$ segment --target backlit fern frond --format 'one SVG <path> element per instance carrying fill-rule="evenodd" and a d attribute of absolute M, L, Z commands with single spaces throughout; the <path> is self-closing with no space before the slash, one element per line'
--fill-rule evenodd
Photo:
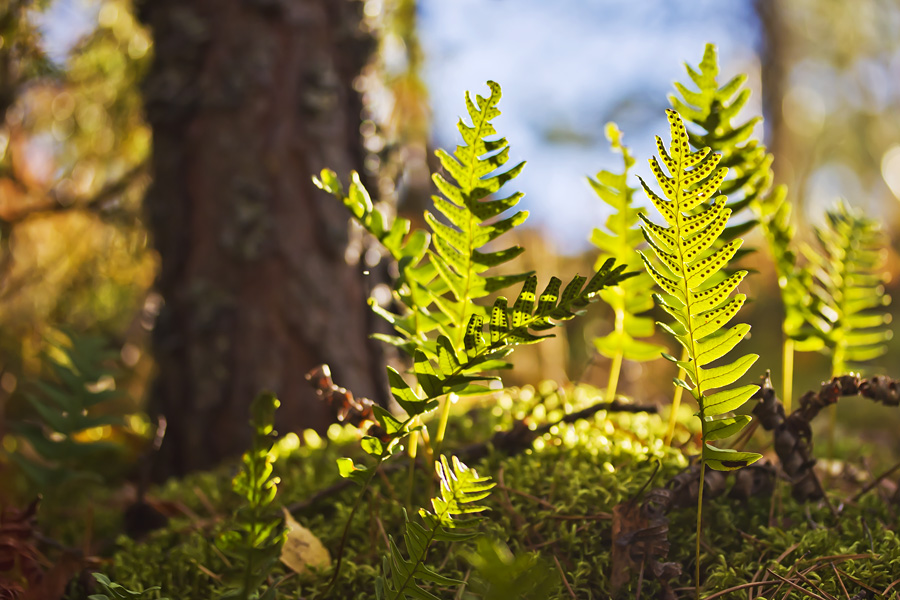
<path fill-rule="evenodd" d="M 847 374 L 854 364 L 868 361 L 883 355 L 887 349 L 883 343 L 891 338 L 891 332 L 883 326 L 890 321 L 890 315 L 882 309 L 890 303 L 890 297 L 883 293 L 887 277 L 884 268 L 886 259 L 880 226 L 876 220 L 869 219 L 841 202 L 835 209 L 827 213 L 827 227 L 815 230 L 821 248 L 815 251 L 808 247 L 804 249 L 814 274 L 815 313 L 811 319 L 831 354 L 833 376 Z"/>
<path fill-rule="evenodd" d="M 501 114 L 497 106 L 501 96 L 500 85 L 489 80 L 490 95 L 486 98 L 476 94 L 475 102 L 466 94 L 466 108 L 473 125 L 468 125 L 461 118 L 457 126 L 464 140 L 452 155 L 442 150 L 435 152 L 448 178 L 437 172 L 431 177 L 443 196 L 433 196 L 435 207 L 450 223 L 444 223 L 429 211 L 425 216 L 434 236 L 430 255 L 434 266 L 449 291 L 448 295 L 435 295 L 434 300 L 448 319 L 441 329 L 457 344 L 461 343 L 470 315 L 482 312 L 472 301 L 525 279 L 529 275 L 485 276 L 485 272 L 518 256 L 524 249 L 517 246 L 484 253 L 479 249 L 526 220 L 527 211 L 518 211 L 504 218 L 499 218 L 518 203 L 524 194 L 517 192 L 503 198 L 487 199 L 520 173 L 524 162 L 502 171 L 509 158 L 509 145 L 505 138 L 486 139 L 497 134 L 491 121 Z"/>
<path fill-rule="evenodd" d="M 653 308 L 652 290 L 653 282 L 647 273 L 642 273 L 600 293 L 601 298 L 611 306 L 615 315 L 614 329 L 608 335 L 594 339 L 594 344 L 600 354 L 613 360 L 607 392 L 607 399 L 614 399 L 622 360 L 647 361 L 660 357 L 664 347 L 638 339 L 653 336 L 654 324 L 651 318 L 637 315 Z M 637 226 L 639 210 L 633 206 L 633 198 L 636 190 L 628 185 L 627 177 L 635 161 L 628 148 L 622 144 L 621 133 L 614 123 L 609 123 L 606 128 L 606 134 L 611 143 L 613 150 L 622 154 L 624 166 L 622 173 L 615 173 L 605 170 L 598 172 L 595 178 L 587 178 L 597 196 L 615 210 L 606 220 L 606 231 L 595 228 L 590 239 L 602 252 L 598 258 L 597 265 L 611 258 L 630 269 L 641 270 L 642 264 L 636 250 L 644 241 L 641 231 Z"/>
<path fill-rule="evenodd" d="M 576 316 L 590 303 L 599 299 L 599 292 L 606 287 L 619 284 L 635 273 L 624 273 L 625 265 L 614 266 L 614 259 L 608 259 L 590 281 L 576 275 L 563 289 L 561 280 L 553 277 L 540 295 L 536 296 L 537 276 L 529 276 L 514 304 L 510 307 L 506 298 L 500 295 L 495 301 L 488 319 L 476 314 L 470 316 L 461 348 L 457 348 L 447 336 L 441 334 L 436 341 L 435 358 L 420 350 L 414 352 L 414 371 L 418 392 L 394 369 L 388 366 L 388 376 L 393 398 L 407 413 L 407 419 L 399 419 L 381 407 L 373 406 L 374 415 L 385 434 L 382 438 L 365 436 L 362 441 L 363 450 L 381 462 L 395 452 L 399 441 L 413 430 L 414 418 L 436 408 L 438 398 L 450 392 L 461 394 L 489 392 L 488 388 L 476 382 L 492 379 L 485 372 L 509 366 L 503 361 L 516 346 L 538 342 L 549 336 L 535 333 L 547 331 Z M 337 461 L 342 475 L 366 487 L 376 468 L 357 464 L 347 457 Z"/>
<path fill-rule="evenodd" d="M 477 503 L 488 497 L 495 484 L 491 483 L 489 477 L 482 477 L 452 456 L 452 465 L 442 456 L 435 465 L 440 484 L 440 495 L 432 499 L 432 511 L 420 508 L 421 524 L 407 519 L 405 537 L 407 559 L 391 536 L 390 541 L 390 555 L 384 558 L 382 575 L 376 580 L 376 599 L 381 600 L 438 600 L 438 596 L 423 588 L 423 584 L 434 584 L 440 586 L 457 586 L 464 582 L 442 576 L 426 564 L 429 551 L 435 541 L 451 542 L 464 541 L 478 534 L 473 528 L 479 519 L 477 515 L 488 509 Z"/>
<path fill-rule="evenodd" d="M 702 462 L 717 470 L 732 470 L 754 462 L 760 455 L 714 447 L 708 442 L 729 437 L 742 429 L 751 420 L 747 415 L 722 416 L 740 407 L 758 388 L 754 385 L 724 389 L 736 382 L 757 359 L 757 355 L 744 356 L 729 364 L 710 368 L 704 367 L 729 353 L 750 330 L 750 325 L 740 324 L 727 329 L 722 329 L 738 312 L 746 298 L 742 293 L 728 299 L 746 275 L 746 271 L 737 271 L 715 285 L 706 281 L 727 267 L 742 243 L 740 239 L 733 240 L 716 249 L 714 245 L 725 228 L 731 213 L 724 196 L 716 195 L 728 169 L 718 167 L 722 155 L 711 154 L 708 147 L 691 153 L 683 122 L 675 111 L 667 110 L 672 142 L 668 150 L 660 138 L 656 138 L 660 158 L 669 176 L 655 157 L 649 162 L 665 198 L 660 197 L 641 179 L 645 192 L 667 223 L 666 227 L 655 224 L 642 215 L 644 234 L 658 262 L 657 266 L 642 254 L 647 271 L 666 295 L 657 297 L 657 301 L 676 321 L 665 326 L 685 349 L 686 360 L 676 361 L 691 379 L 691 383 L 676 379 L 676 384 L 690 391 L 698 403 L 702 427 Z"/>

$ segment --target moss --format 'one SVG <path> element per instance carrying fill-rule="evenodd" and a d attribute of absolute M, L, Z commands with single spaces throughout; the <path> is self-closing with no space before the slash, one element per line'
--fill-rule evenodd
<path fill-rule="evenodd" d="M 536 442 L 532 450 L 512 457 L 493 451 L 474 467 L 501 483 L 490 498 L 486 534 L 505 541 L 516 554 L 539 551 L 550 566 L 558 560 L 577 598 L 607 598 L 610 592 L 612 508 L 638 493 L 661 463 L 654 485 L 660 485 L 687 466 L 681 452 L 664 448 L 660 440 L 666 425 L 658 415 L 599 414 L 591 420 L 558 427 Z M 754 498 L 744 504 L 722 496 L 706 507 L 702 568 L 708 593 L 760 579 L 767 567 L 780 576 L 811 568 L 805 576 L 830 595 L 845 597 L 834 570 L 823 557 L 853 554 L 873 554 L 871 559 L 841 560 L 834 566 L 875 589 L 882 590 L 900 575 L 900 540 L 896 532 L 898 516 L 873 492 L 856 504 L 848 502 L 836 519 L 826 505 L 796 505 L 784 484 L 773 498 Z M 215 581 L 208 573 L 221 573 L 224 565 L 208 543 L 216 527 L 196 531 L 198 524 L 182 518 L 140 543 L 121 538 L 108 570 L 113 579 L 131 588 L 159 585 L 167 596 L 185 600 L 214 597 Z M 340 579 L 328 598 L 371 599 L 386 535 L 400 536 L 402 515 L 409 478 L 405 470 L 394 473 L 374 486 L 351 529 Z M 357 455 L 358 447 L 346 444 L 346 431 L 341 439 L 318 448 L 303 446 L 286 454 L 276 465 L 282 480 L 279 495 L 284 504 L 300 501 L 339 479 L 333 461 L 342 454 Z M 199 474 L 153 491 L 154 498 L 180 502 L 199 515 L 202 524 L 215 517 L 225 517 L 237 507 L 230 490 L 231 468 L 214 472 Z M 332 496 L 298 518 L 334 553 L 357 490 L 354 486 Z M 670 513 L 670 559 L 681 563 L 685 572 L 672 586 L 692 587 L 695 511 L 687 509 Z M 551 420 L 590 401 L 589 388 L 574 393 L 524 394 L 524 403 L 510 406 Z M 451 426 L 460 437 L 459 443 L 486 438 L 492 429 L 510 425 L 509 411 L 481 410 L 457 416 Z M 286 597 L 323 599 L 330 572 L 309 578 L 290 577 L 281 585 Z M 431 556 L 442 574 L 465 580 L 473 575 L 457 549 L 442 544 Z M 414 482 L 413 505 L 425 505 L 430 493 L 430 474 L 419 472 Z M 434 590 L 439 597 L 473 599 L 478 596 L 456 590 Z M 642 595 L 651 599 L 659 588 L 651 581 L 644 581 Z M 861 589 L 846 575 L 842 579 L 851 595 Z M 568 599 L 570 595 L 561 585 L 549 598 Z M 621 597 L 635 597 L 635 581 L 621 591 Z M 771 597 L 775 587 L 761 590 L 763 597 Z M 799 592 L 791 591 L 787 598 L 805 598 Z M 785 585 L 775 598 L 789 592 Z"/>

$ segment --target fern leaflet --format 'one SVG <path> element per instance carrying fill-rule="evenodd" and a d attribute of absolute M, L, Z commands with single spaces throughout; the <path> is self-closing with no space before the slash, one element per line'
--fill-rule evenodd
<path fill-rule="evenodd" d="M 890 303 L 890 297 L 883 293 L 887 275 L 884 271 L 885 256 L 878 222 L 867 218 L 841 202 L 834 210 L 827 212 L 827 228 L 817 228 L 816 233 L 821 249 L 817 252 L 806 246 L 805 253 L 811 265 L 815 279 L 814 291 L 815 297 L 814 310 L 811 320 L 831 354 L 833 376 L 845 375 L 854 364 L 869 361 L 885 353 L 887 349 L 883 343 L 891 338 L 891 332 L 883 328 L 891 316 L 880 309 Z"/>
<path fill-rule="evenodd" d="M 371 299 L 370 304 L 375 312 L 384 318 L 392 325 L 399 335 L 391 336 L 376 333 L 375 337 L 399 347 L 410 355 L 418 348 L 424 347 L 427 333 L 437 328 L 439 324 L 428 308 L 432 301 L 426 287 L 435 277 L 435 272 L 423 259 L 431 242 L 431 234 L 419 229 L 410 232 L 411 224 L 409 220 L 401 217 L 390 218 L 386 212 L 376 207 L 356 172 L 351 172 L 349 189 L 346 194 L 335 172 L 324 168 L 318 177 L 312 178 L 315 185 L 342 201 L 356 221 L 384 247 L 398 266 L 398 275 L 394 283 L 394 295 L 407 309 L 405 315 L 397 315 L 381 308 Z"/>
<path fill-rule="evenodd" d="M 382 574 L 376 581 L 376 597 L 380 600 L 402 600 L 407 598 L 417 600 L 438 600 L 437 596 L 422 588 L 419 582 L 428 582 L 445 586 L 460 585 L 461 581 L 444 577 L 426 565 L 427 554 L 435 541 L 455 542 L 469 539 L 478 534 L 472 529 L 479 519 L 476 515 L 488 509 L 476 503 L 488 497 L 495 484 L 491 483 L 489 477 L 482 477 L 453 456 L 451 465 L 443 455 L 435 465 L 440 482 L 440 495 L 431 500 L 433 511 L 420 509 L 422 524 L 407 519 L 404 537 L 409 558 L 405 558 L 392 537 L 389 541 L 391 555 L 384 557 Z"/>
<path fill-rule="evenodd" d="M 653 336 L 654 324 L 651 318 L 637 315 L 653 308 L 652 289 L 653 281 L 646 272 L 640 274 L 618 285 L 600 292 L 601 298 L 612 307 L 615 315 L 614 330 L 607 335 L 594 340 L 594 344 L 599 353 L 613 360 L 606 396 L 611 401 L 615 396 L 622 360 L 646 361 L 658 358 L 664 350 L 662 346 L 637 339 Z M 621 133 L 614 123 L 609 123 L 606 128 L 606 136 L 610 140 L 613 150 L 622 154 L 624 166 L 622 173 L 613 173 L 604 169 L 588 180 L 595 193 L 615 211 L 606 220 L 606 232 L 596 227 L 590 240 L 603 251 L 598 258 L 597 265 L 610 258 L 630 269 L 641 270 L 642 265 L 636 248 L 644 242 L 640 228 L 636 227 L 639 210 L 633 207 L 633 198 L 636 190 L 627 184 L 627 175 L 636 161 L 627 147 L 622 144 Z"/>

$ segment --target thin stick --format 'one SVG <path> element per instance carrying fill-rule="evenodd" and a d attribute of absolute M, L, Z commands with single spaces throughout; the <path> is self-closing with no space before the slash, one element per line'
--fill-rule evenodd
<path fill-rule="evenodd" d="M 752 582 L 735 586 L 715 593 L 702 599 L 704 600 L 713 600 L 735 591 L 745 589 L 775 585 L 775 582 L 771 581 L 760 581 L 756 582 Z"/>
<path fill-rule="evenodd" d="M 702 510 L 702 503 L 705 478 L 705 462 L 701 457 L 700 462 L 701 467 L 700 476 L 700 482 L 698 496 L 697 525 L 696 532 L 696 558 L 695 573 L 696 599 L 700 600 L 700 568 L 701 546 Z"/>
<path fill-rule="evenodd" d="M 674 432 L 677 421 L 677 415 L 682 398 L 683 390 L 682 386 L 675 386 L 675 390 L 673 396 L 666 435 L 664 439 L 665 446 L 670 446 L 674 436 Z M 679 369 L 677 377 L 683 380 L 686 374 L 683 369 Z M 684 349 L 681 357 L 681 361 L 686 361 L 688 357 L 686 349 Z"/>
<path fill-rule="evenodd" d="M 833 562 L 829 564 L 834 572 L 844 593 L 847 600 L 851 600 L 849 593 L 847 590 L 839 573 Z M 887 589 L 884 594 L 885 596 L 887 593 Z"/>
<path fill-rule="evenodd" d="M 808 596 L 817 600 L 825 600 L 825 599 L 811 591 L 805 589 L 793 582 L 775 573 L 769 569 L 766 570 L 775 577 L 800 592 Z"/>
<path fill-rule="evenodd" d="M 406 501 L 406 505 L 409 511 L 412 511 L 413 493 L 415 478 L 416 457 L 418 445 L 418 431 L 414 431 L 410 433 L 409 440 L 409 448 L 408 452 L 409 460 L 408 481 L 408 485 Z"/>
<path fill-rule="evenodd" d="M 623 352 L 619 351 L 616 354 L 611 365 L 609 379 L 605 399 L 610 402 L 614 400 L 616 394 L 618 381 L 623 359 Z"/>
<path fill-rule="evenodd" d="M 786 416 L 790 414 L 792 405 L 792 389 L 794 361 L 794 341 L 789 337 L 785 336 L 783 347 L 783 397 L 782 399 Z"/>
<path fill-rule="evenodd" d="M 608 385 L 605 398 L 608 401 L 614 401 L 615 397 L 624 354 L 621 348 L 615 354 L 610 370 Z M 624 323 L 625 317 L 625 311 L 621 306 L 617 306 L 615 310 L 615 323 L 614 330 L 616 335 L 622 336 L 625 331 Z M 624 290 L 619 286 L 615 286 L 614 291 L 617 297 L 617 303 L 624 303 Z"/>
<path fill-rule="evenodd" d="M 864 495 L 873 489 L 885 479 L 891 475 L 900 468 L 900 462 L 898 462 L 889 469 L 885 471 L 868 484 L 852 498 L 852 502 L 857 502 Z"/>
<path fill-rule="evenodd" d="M 554 554 L 553 556 L 555 564 L 562 578 L 564 584 L 569 594 L 573 600 L 577 600 L 577 597 L 574 592 L 567 580 L 566 576 L 556 555 Z"/>
<path fill-rule="evenodd" d="M 824 596 L 825 596 L 827 600 L 837 600 L 835 597 L 821 589 L 821 588 L 805 577 L 803 573 L 797 572 L 797 576 L 800 577 L 802 581 L 813 588 Z"/>

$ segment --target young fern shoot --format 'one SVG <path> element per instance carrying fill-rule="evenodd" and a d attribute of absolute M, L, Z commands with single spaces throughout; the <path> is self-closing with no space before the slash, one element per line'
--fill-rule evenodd
<path fill-rule="evenodd" d="M 659 358 L 665 347 L 641 340 L 654 334 L 654 323 L 651 318 L 638 315 L 653 308 L 652 288 L 653 280 L 644 272 L 600 293 L 601 298 L 613 309 L 615 317 L 613 332 L 595 339 L 593 343 L 600 354 L 612 360 L 606 394 L 607 400 L 611 401 L 615 398 L 619 375 L 623 359 L 643 362 Z M 606 231 L 596 228 L 591 235 L 591 242 L 603 251 L 596 262 L 598 267 L 611 257 L 631 270 L 642 270 L 641 260 L 636 250 L 644 241 L 641 231 L 637 226 L 639 210 L 633 206 L 634 189 L 627 184 L 628 173 L 636 161 L 628 148 L 622 144 L 622 134 L 613 122 L 606 125 L 606 134 L 614 151 L 622 154 L 624 166 L 622 173 L 615 173 L 605 170 L 598 172 L 595 178 L 588 178 L 589 183 L 599 198 L 615 210 L 606 220 Z"/>
<path fill-rule="evenodd" d="M 273 474 L 274 457 L 271 451 L 277 435 L 273 428 L 275 411 L 281 403 L 272 393 L 262 393 L 251 404 L 251 425 L 253 432 L 251 447 L 242 457 L 241 469 L 232 481 L 233 491 L 243 499 L 243 506 L 237 511 L 231 528 L 220 535 L 215 542 L 218 549 L 231 560 L 232 568 L 222 579 L 226 589 L 219 597 L 223 600 L 273 600 L 276 596 L 276 584 L 259 594 L 273 568 L 278 563 L 287 531 L 283 524 L 275 499 L 280 478 Z"/>
<path fill-rule="evenodd" d="M 481 477 L 454 456 L 451 463 L 443 455 L 435 465 L 440 484 L 440 495 L 431 500 L 433 511 L 419 509 L 423 524 L 407 519 L 404 537 L 409 558 L 405 558 L 392 536 L 389 541 L 391 554 L 383 559 L 382 575 L 376 579 L 376 599 L 381 600 L 440 600 L 436 596 L 420 586 L 419 581 L 425 581 L 444 586 L 459 586 L 462 581 L 445 577 L 426 565 L 427 554 L 435 541 L 453 542 L 467 540 L 479 534 L 473 528 L 479 519 L 477 515 L 488 508 L 476 503 L 488 497 L 495 484 L 490 482 L 490 477 Z"/>
<path fill-rule="evenodd" d="M 699 599 L 700 536 L 704 474 L 707 466 L 716 470 L 734 470 L 755 462 L 761 455 L 713 446 L 711 442 L 732 436 L 745 427 L 751 418 L 745 415 L 725 416 L 744 404 L 759 387 L 753 384 L 727 390 L 757 361 L 758 355 L 744 356 L 729 364 L 710 368 L 704 367 L 729 353 L 751 329 L 749 325 L 739 324 L 727 329 L 722 329 L 738 312 L 746 298 L 742 293 L 728 299 L 748 272 L 739 270 L 716 284 L 704 283 L 727 266 L 742 243 L 741 239 L 733 240 L 714 250 L 714 245 L 726 226 L 731 212 L 723 195 L 715 196 L 726 174 L 726 168 L 716 169 L 722 155 L 710 154 L 708 147 L 691 153 L 683 122 L 676 111 L 666 110 L 671 132 L 671 146 L 667 149 L 658 135 L 656 139 L 660 159 L 670 175 L 665 173 L 655 157 L 650 160 L 651 167 L 665 198 L 658 196 L 642 178 L 641 183 L 650 200 L 667 223 L 666 227 L 655 224 L 642 214 L 644 235 L 656 258 L 656 264 L 642 252 L 645 268 L 665 295 L 656 295 L 657 303 L 676 320 L 669 325 L 661 323 L 685 349 L 686 360 L 674 360 L 688 375 L 690 382 L 676 378 L 675 383 L 689 391 L 698 403 L 701 423 L 701 471 L 697 526 L 697 595 Z"/>

